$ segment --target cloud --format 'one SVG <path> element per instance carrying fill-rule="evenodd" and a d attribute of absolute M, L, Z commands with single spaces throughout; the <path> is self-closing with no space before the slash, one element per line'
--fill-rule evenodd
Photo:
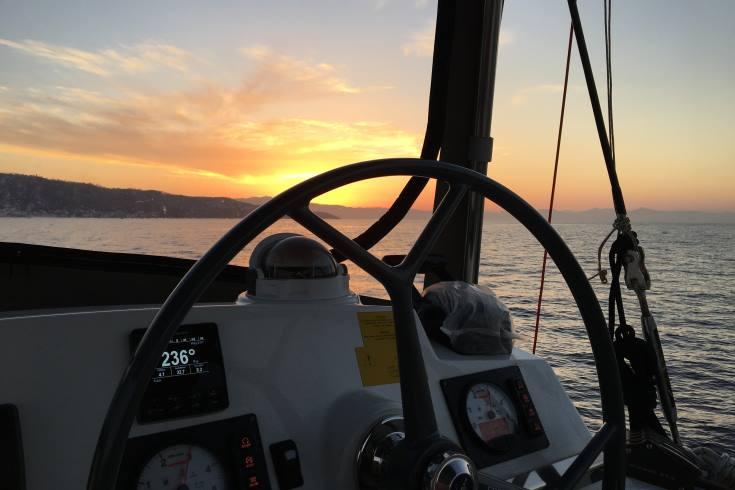
<path fill-rule="evenodd" d="M 422 30 L 412 33 L 409 37 L 408 41 L 401 46 L 402 53 L 406 56 L 429 57 L 433 55 L 435 31 L 435 22 L 430 20 Z M 499 46 L 511 45 L 515 40 L 515 36 L 513 32 L 501 28 L 499 36 Z"/>
<path fill-rule="evenodd" d="M 20 114 L 16 111 L 11 119 L 0 112 L 0 144 L 63 154 L 177 168 L 235 177 L 247 172 L 253 175 L 273 172 L 275 165 L 287 168 L 327 168 L 335 163 L 374 158 L 390 155 L 415 155 L 418 150 L 418 137 L 385 123 L 365 121 L 346 122 L 305 119 L 272 119 L 264 121 L 232 121 L 222 125 L 202 124 L 198 126 L 182 124 L 173 112 L 164 117 L 139 112 L 137 108 L 120 106 L 115 110 L 103 110 L 72 119 L 53 111 L 29 109 Z"/>
<path fill-rule="evenodd" d="M 201 81 L 186 89 L 171 91 L 132 89 L 123 82 L 110 85 L 105 78 L 98 91 L 63 85 L 0 90 L 0 148 L 18 153 L 31 153 L 58 160 L 65 158 L 164 169 L 172 174 L 216 178 L 243 185 L 271 181 L 275 174 L 291 175 L 295 181 L 308 172 L 324 170 L 336 164 L 391 155 L 417 155 L 419 146 L 419 136 L 380 121 L 345 121 L 300 117 L 264 117 L 275 105 L 324 98 L 350 97 L 386 87 L 359 87 L 349 82 L 330 64 L 288 56 L 264 46 L 251 46 L 241 51 L 254 65 L 238 85 L 228 86 L 210 81 Z M 58 58 L 59 49 L 51 50 L 48 58 L 102 76 L 144 69 L 145 64 L 178 66 L 174 58 L 161 57 L 165 51 L 140 48 L 135 56 L 99 51 Z M 36 50 L 36 45 L 22 44 L 23 48 Z"/>
<path fill-rule="evenodd" d="M 511 99 L 511 103 L 515 105 L 521 105 L 526 103 L 531 96 L 538 94 L 552 94 L 561 93 L 563 89 L 563 84 L 539 84 L 519 89 L 515 92 Z"/>
<path fill-rule="evenodd" d="M 355 94 L 362 91 L 337 75 L 335 67 L 326 63 L 318 63 L 295 58 L 275 52 L 269 48 L 261 45 L 251 46 L 240 50 L 245 56 L 259 63 L 257 71 L 251 78 L 248 89 L 254 92 L 275 92 L 284 93 L 298 85 L 300 93 L 307 91 L 315 95 L 335 93 L 342 94 Z"/>
<path fill-rule="evenodd" d="M 131 93 L 121 97 L 112 97 L 93 91 L 61 86 L 44 89 L 26 89 L 0 95 L 0 145 L 68 156 L 170 168 L 189 173 L 210 173 L 235 180 L 247 173 L 252 178 L 273 173 L 275 164 L 279 169 L 325 169 L 337 163 L 394 155 L 416 155 L 420 141 L 417 136 L 386 123 L 371 121 L 348 122 L 302 118 L 270 118 L 259 121 L 258 110 L 289 97 L 302 100 L 305 94 L 323 93 L 338 96 L 342 92 L 330 82 L 326 83 L 320 78 L 301 85 L 291 81 L 267 89 L 252 80 L 263 76 L 263 70 L 256 70 L 256 74 L 244 80 L 239 87 L 229 89 L 210 82 L 186 91 L 163 93 Z M 288 94 L 280 93 L 288 85 Z"/>
<path fill-rule="evenodd" d="M 412 34 L 407 42 L 402 45 L 402 53 L 406 56 L 430 57 L 433 53 L 434 43 L 435 25 L 433 21 L 428 23 L 425 28 Z"/>
<path fill-rule="evenodd" d="M 24 40 L 19 42 L 0 38 L 0 45 L 15 49 L 58 65 L 99 76 L 106 77 L 119 73 L 133 74 L 152 71 L 159 68 L 165 68 L 180 71 L 186 71 L 192 57 L 187 51 L 172 45 L 148 41 L 131 46 L 121 46 L 117 49 L 105 49 L 94 51 L 85 50 L 33 40 Z"/>

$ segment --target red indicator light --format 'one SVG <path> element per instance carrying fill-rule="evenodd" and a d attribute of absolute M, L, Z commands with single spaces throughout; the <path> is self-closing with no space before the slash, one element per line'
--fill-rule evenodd
<path fill-rule="evenodd" d="M 248 488 L 256 488 L 260 487 L 260 484 L 258 480 L 257 476 L 250 476 L 248 479 Z"/>
<path fill-rule="evenodd" d="M 248 469 L 255 467 L 255 462 L 253 457 L 251 456 L 246 456 L 244 459 L 244 467 Z"/>
<path fill-rule="evenodd" d="M 249 437 L 243 437 L 241 440 L 240 446 L 242 449 L 246 449 L 252 447 L 252 444 Z"/>

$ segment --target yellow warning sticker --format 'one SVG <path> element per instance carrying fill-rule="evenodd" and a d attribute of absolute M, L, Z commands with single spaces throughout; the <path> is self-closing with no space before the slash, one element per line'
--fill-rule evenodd
<path fill-rule="evenodd" d="M 359 368 L 363 386 L 370 386 L 390 384 L 399 382 L 398 360 L 395 339 L 395 330 L 392 312 L 358 312 L 357 316 L 364 346 L 355 348 L 357 362 Z"/>

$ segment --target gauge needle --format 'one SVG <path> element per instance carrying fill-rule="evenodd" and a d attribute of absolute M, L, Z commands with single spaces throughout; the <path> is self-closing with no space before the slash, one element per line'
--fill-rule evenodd
<path fill-rule="evenodd" d="M 183 480 L 182 483 L 187 483 L 188 479 L 188 470 L 192 457 L 192 447 L 194 446 L 189 446 L 189 448 L 187 454 L 186 464 L 184 470 Z"/>

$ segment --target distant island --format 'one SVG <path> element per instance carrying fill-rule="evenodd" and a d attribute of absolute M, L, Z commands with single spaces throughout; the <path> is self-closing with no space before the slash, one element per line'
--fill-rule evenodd
<path fill-rule="evenodd" d="M 242 218 L 271 197 L 266 196 L 241 198 L 185 196 L 150 190 L 108 188 L 91 184 L 71 182 L 27 175 L 0 173 L 0 217 L 70 217 L 117 218 Z M 630 211 L 631 219 L 636 223 L 735 223 L 735 211 L 667 211 L 639 208 Z M 325 219 L 377 219 L 387 210 L 379 207 L 350 207 L 338 205 L 312 204 L 313 211 Z M 610 209 L 592 209 L 581 211 L 555 210 L 553 220 L 555 224 L 585 224 L 612 223 L 615 213 Z M 485 218 L 492 223 L 511 223 L 515 220 L 507 214 L 496 211 L 488 211 Z M 430 213 L 422 210 L 410 210 L 407 219 L 426 219 Z M 543 215 L 547 214 L 546 210 L 540 209 Z"/>

